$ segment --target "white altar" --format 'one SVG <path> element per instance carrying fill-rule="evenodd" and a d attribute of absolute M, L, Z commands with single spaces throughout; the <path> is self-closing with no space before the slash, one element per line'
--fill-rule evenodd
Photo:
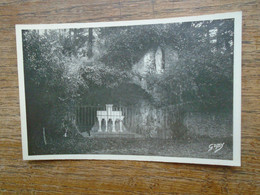
<path fill-rule="evenodd" d="M 124 117 L 122 114 L 122 111 L 113 111 L 113 105 L 111 104 L 106 104 L 106 110 L 104 111 L 97 111 L 98 125 L 98 132 L 102 132 L 101 125 L 102 127 L 102 120 L 106 121 L 105 122 L 105 132 L 108 132 L 108 121 L 111 120 L 112 122 L 112 132 L 116 132 L 116 127 L 115 129 L 116 123 L 117 120 L 119 123 L 119 132 L 123 132 L 122 124 Z"/>

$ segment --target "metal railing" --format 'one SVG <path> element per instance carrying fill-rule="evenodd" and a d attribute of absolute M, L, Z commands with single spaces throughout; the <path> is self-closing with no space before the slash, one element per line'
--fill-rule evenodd
<path fill-rule="evenodd" d="M 125 128 L 129 131 L 137 133 L 145 133 L 144 129 L 159 128 L 162 133 L 164 134 L 165 129 L 169 128 L 174 117 L 173 113 L 169 112 L 169 109 L 160 109 L 147 112 L 149 115 L 142 113 L 141 108 L 131 107 L 117 106 L 113 106 L 113 111 L 122 111 L 122 115 L 124 116 L 123 124 Z M 94 106 L 86 105 L 84 106 L 79 106 L 75 107 L 75 111 L 76 123 L 78 127 L 84 131 L 90 131 L 93 127 L 93 126 L 98 124 L 97 117 L 97 111 L 102 110 L 106 110 L 106 106 Z M 165 137 L 165 135 L 158 135 L 161 137 Z"/>
<path fill-rule="evenodd" d="M 75 107 L 76 124 L 80 127 L 87 129 L 91 129 L 97 121 L 97 111 L 107 110 L 105 106 L 91 106 L 87 105 L 85 106 L 79 106 Z M 125 116 L 124 122 L 125 121 L 129 122 L 128 115 L 128 110 L 126 107 L 118 106 L 114 106 L 113 109 L 113 111 L 122 111 L 123 116 Z"/>
<path fill-rule="evenodd" d="M 169 138 L 170 134 L 176 127 L 176 122 L 183 122 L 185 112 L 181 111 L 183 104 L 178 105 L 173 105 L 165 107 L 156 108 L 152 106 L 134 107 L 116 106 L 115 104 L 113 107 L 113 111 L 122 111 L 122 115 L 124 116 L 123 123 L 124 128 L 129 132 L 145 135 L 149 135 L 149 133 L 155 132 L 157 137 L 164 138 Z M 102 111 L 106 110 L 106 106 L 79 105 L 73 108 L 74 112 L 73 117 L 79 130 L 84 131 L 95 131 L 95 128 L 92 128 L 96 125 L 98 129 L 97 111 Z M 189 102 L 185 104 L 191 104 L 194 102 Z"/>

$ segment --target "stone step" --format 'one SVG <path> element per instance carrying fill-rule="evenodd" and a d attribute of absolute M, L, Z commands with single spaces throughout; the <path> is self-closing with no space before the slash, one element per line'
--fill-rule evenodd
<path fill-rule="evenodd" d="M 87 137 L 93 137 L 93 138 L 96 137 L 102 138 L 111 137 L 109 138 L 113 137 L 117 137 L 130 138 L 141 138 L 144 136 L 131 132 L 92 132 L 91 131 L 90 136 L 87 133 Z"/>

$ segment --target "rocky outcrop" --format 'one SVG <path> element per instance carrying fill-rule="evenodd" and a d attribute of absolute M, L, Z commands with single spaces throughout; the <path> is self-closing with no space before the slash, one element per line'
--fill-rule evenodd
<path fill-rule="evenodd" d="M 149 94 L 157 96 L 156 95 L 156 89 L 149 89 L 147 81 L 149 77 L 153 76 L 158 78 L 162 77 L 164 73 L 167 73 L 167 71 L 175 66 L 177 61 L 178 61 L 178 56 L 176 51 L 170 46 L 158 46 L 158 47 L 148 50 L 145 54 L 137 63 L 133 65 L 132 69 L 133 75 L 133 82 L 138 85 L 141 86 L 142 89 L 146 90 Z"/>

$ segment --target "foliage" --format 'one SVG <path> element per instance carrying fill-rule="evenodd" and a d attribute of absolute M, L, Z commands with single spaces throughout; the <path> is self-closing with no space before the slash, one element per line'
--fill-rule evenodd
<path fill-rule="evenodd" d="M 129 106 L 140 106 L 140 102 L 147 101 L 151 106 L 160 107 L 177 105 L 180 109 L 179 121 L 183 120 L 184 113 L 194 111 L 232 111 L 233 67 L 233 20 L 226 20 L 204 21 L 169 24 L 147 25 L 86 29 L 36 30 L 29 30 L 23 31 L 23 42 L 26 100 L 28 129 L 32 135 L 29 139 L 37 139 L 41 133 L 41 129 L 45 126 L 49 135 L 61 135 L 64 131 L 61 126 L 65 118 L 73 117 L 73 106 L 80 104 L 102 104 L 111 103 Z M 150 50 L 155 50 L 160 46 L 163 50 L 169 46 L 177 53 L 178 57 L 177 63 L 170 62 L 169 68 L 162 74 L 146 74 L 144 79 L 147 84 L 147 91 L 139 85 L 133 82 L 133 78 L 138 75 L 132 71 L 133 66 Z M 71 128 L 76 127 L 68 124 Z M 178 124 L 181 128 L 182 124 Z"/>

